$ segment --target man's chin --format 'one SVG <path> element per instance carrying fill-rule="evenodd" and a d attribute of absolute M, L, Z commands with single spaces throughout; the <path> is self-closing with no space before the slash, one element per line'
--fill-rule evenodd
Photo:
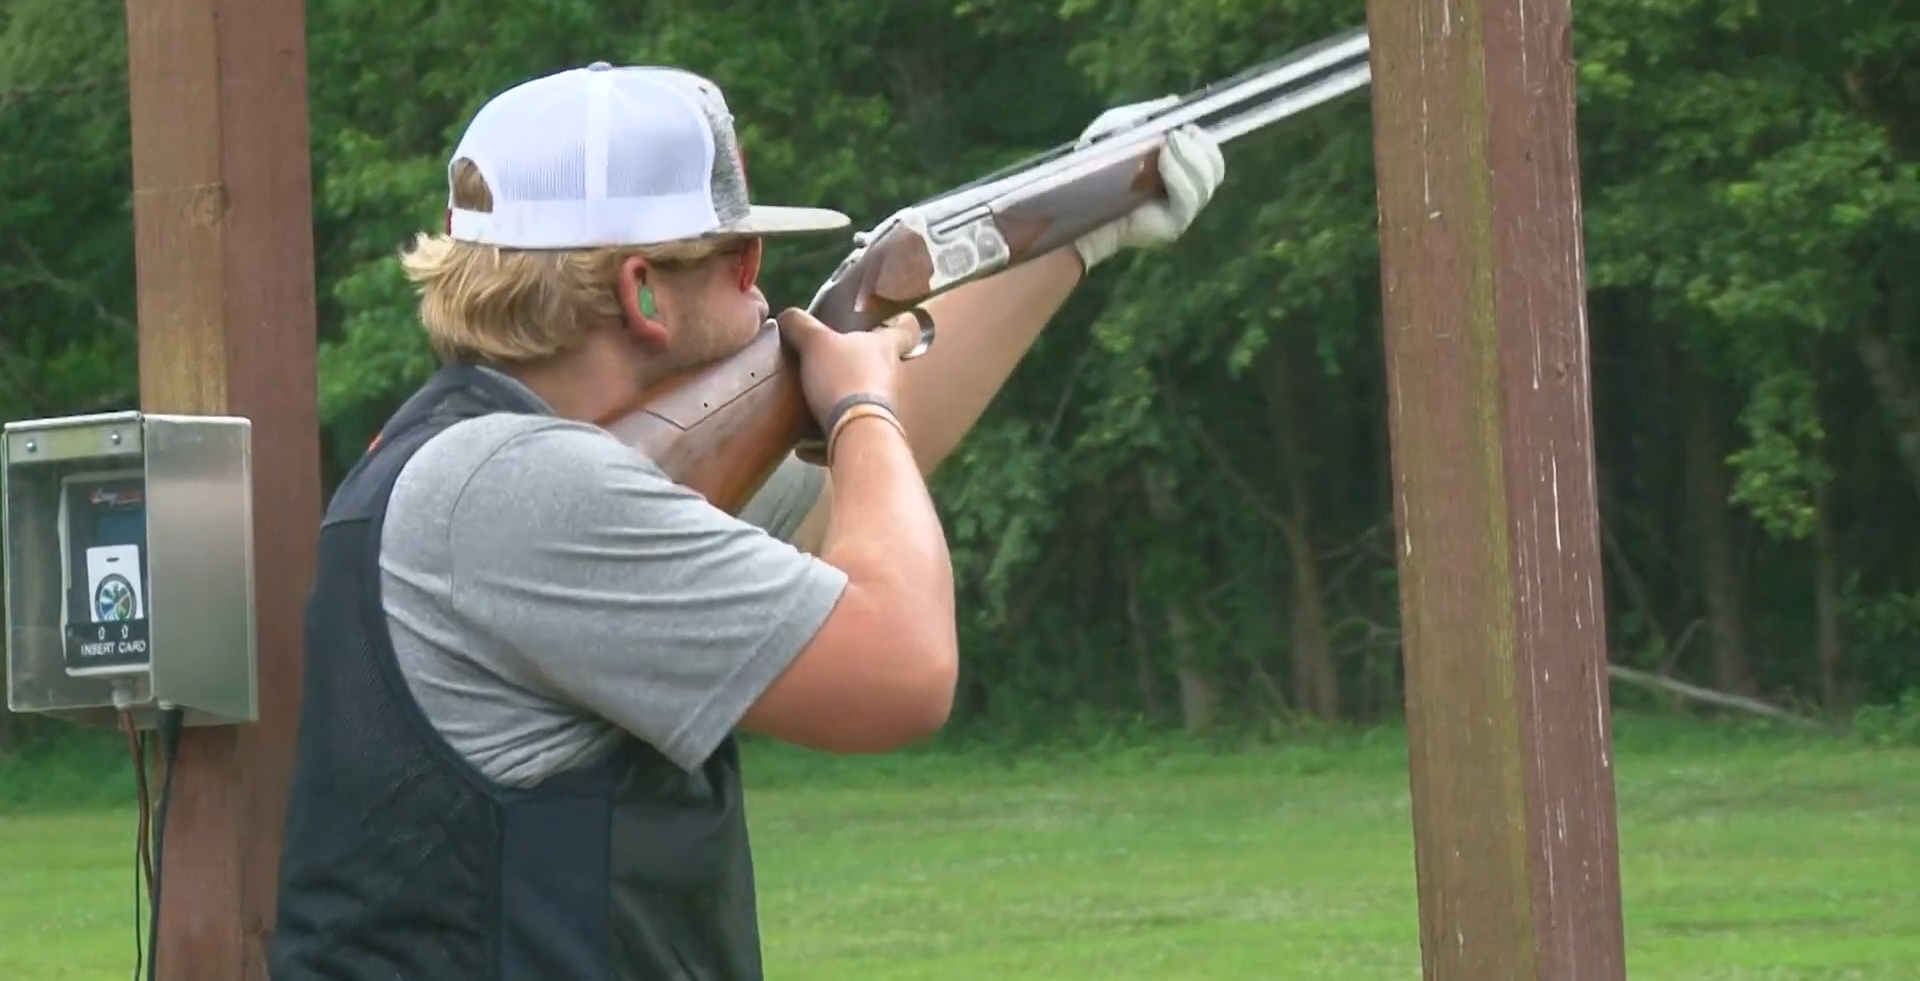
<path fill-rule="evenodd" d="M 756 328 L 726 339 L 704 339 L 700 345 L 669 354 L 662 358 L 656 359 L 649 373 L 657 377 L 669 377 L 706 368 L 732 358 L 748 348 L 760 336 L 760 327 Z"/>
<path fill-rule="evenodd" d="M 765 330 L 777 330 L 777 326 L 772 326 L 768 317 L 761 317 L 748 326 L 736 333 L 730 344 L 726 345 L 726 352 L 713 360 L 719 360 L 733 356 L 745 350 L 761 337 Z"/>

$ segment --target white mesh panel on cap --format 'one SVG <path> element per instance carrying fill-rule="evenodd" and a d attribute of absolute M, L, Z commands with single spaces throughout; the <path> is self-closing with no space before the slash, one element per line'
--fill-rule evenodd
<path fill-rule="evenodd" d="M 749 215 L 750 204 L 746 177 L 742 167 L 732 114 L 719 87 L 709 79 L 683 69 L 659 66 L 642 69 L 680 87 L 701 109 L 714 142 L 714 154 L 711 162 L 710 189 L 721 224 L 729 226 L 745 221 Z"/>
<path fill-rule="evenodd" d="M 709 116 L 686 93 L 659 74 L 632 70 L 620 72 L 611 89 L 610 125 L 607 136 L 606 194 L 610 197 L 652 197 L 696 191 L 709 194 L 715 147 Z M 670 117 L 648 109 L 664 97 L 679 101 L 685 110 Z M 699 155 L 669 150 L 678 147 L 699 147 Z"/>
<path fill-rule="evenodd" d="M 598 65 L 537 79 L 508 90 L 487 104 L 476 116 L 453 156 L 473 160 L 493 192 L 493 210 L 489 214 L 453 209 L 451 232 L 456 239 L 520 248 L 579 248 L 614 245 L 642 245 L 699 237 L 719 227 L 710 181 L 715 151 L 714 137 L 702 107 L 676 85 L 643 70 L 613 69 Z"/>

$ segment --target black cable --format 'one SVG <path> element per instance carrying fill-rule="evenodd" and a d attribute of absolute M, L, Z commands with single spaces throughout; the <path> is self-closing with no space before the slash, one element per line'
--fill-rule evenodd
<path fill-rule="evenodd" d="M 151 870 L 148 835 L 150 831 L 150 801 L 146 776 L 147 735 L 138 729 L 130 713 L 123 709 L 120 714 L 122 729 L 127 739 L 135 786 L 137 824 L 134 839 L 134 901 L 133 908 L 136 955 L 133 976 L 135 981 L 140 981 L 145 958 L 145 947 L 142 932 L 143 888 L 150 887 Z"/>
<path fill-rule="evenodd" d="M 165 709 L 159 714 L 158 727 L 165 770 L 159 802 L 156 810 L 154 834 L 152 838 L 153 869 L 150 886 L 155 900 L 151 903 L 147 942 L 148 952 L 146 970 L 146 981 L 157 981 L 157 949 L 162 891 L 162 871 L 165 851 L 164 840 L 168 810 L 171 802 L 173 780 L 183 721 L 181 709 Z"/>
<path fill-rule="evenodd" d="M 140 980 L 145 959 L 145 943 L 142 933 L 141 913 L 143 908 L 142 890 L 151 885 L 146 876 L 144 837 L 144 826 L 135 836 L 134 849 L 135 853 L 134 900 L 134 931 L 136 943 L 136 959 L 133 974 L 135 981 Z M 137 771 L 144 766 L 145 756 L 144 735 L 136 740 L 136 754 L 134 762 Z M 148 818 L 145 800 L 140 802 L 138 819 L 144 825 Z"/>

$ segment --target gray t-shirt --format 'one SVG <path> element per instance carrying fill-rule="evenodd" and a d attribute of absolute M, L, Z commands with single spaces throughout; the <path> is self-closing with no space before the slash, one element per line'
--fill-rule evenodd
<path fill-rule="evenodd" d="M 385 607 L 399 665 L 427 718 L 482 774 L 509 786 L 525 786 L 595 759 L 631 732 L 689 771 L 699 767 L 824 623 L 847 583 L 843 573 L 786 542 L 822 493 L 823 473 L 790 457 L 737 520 L 713 507 L 599 428 L 546 415 L 497 414 L 460 422 L 431 439 L 405 466 L 390 500 L 381 553 Z"/>

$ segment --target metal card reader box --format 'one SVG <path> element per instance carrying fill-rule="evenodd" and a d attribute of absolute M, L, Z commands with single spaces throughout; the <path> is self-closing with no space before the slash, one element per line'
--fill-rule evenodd
<path fill-rule="evenodd" d="M 245 723 L 257 719 L 250 421 L 242 418 L 121 412 L 10 423 L 0 437 L 0 534 L 3 543 L 5 654 L 9 711 L 52 715 L 85 724 L 115 725 L 122 710 L 143 727 L 151 727 L 159 711 L 180 708 L 186 725 Z"/>

